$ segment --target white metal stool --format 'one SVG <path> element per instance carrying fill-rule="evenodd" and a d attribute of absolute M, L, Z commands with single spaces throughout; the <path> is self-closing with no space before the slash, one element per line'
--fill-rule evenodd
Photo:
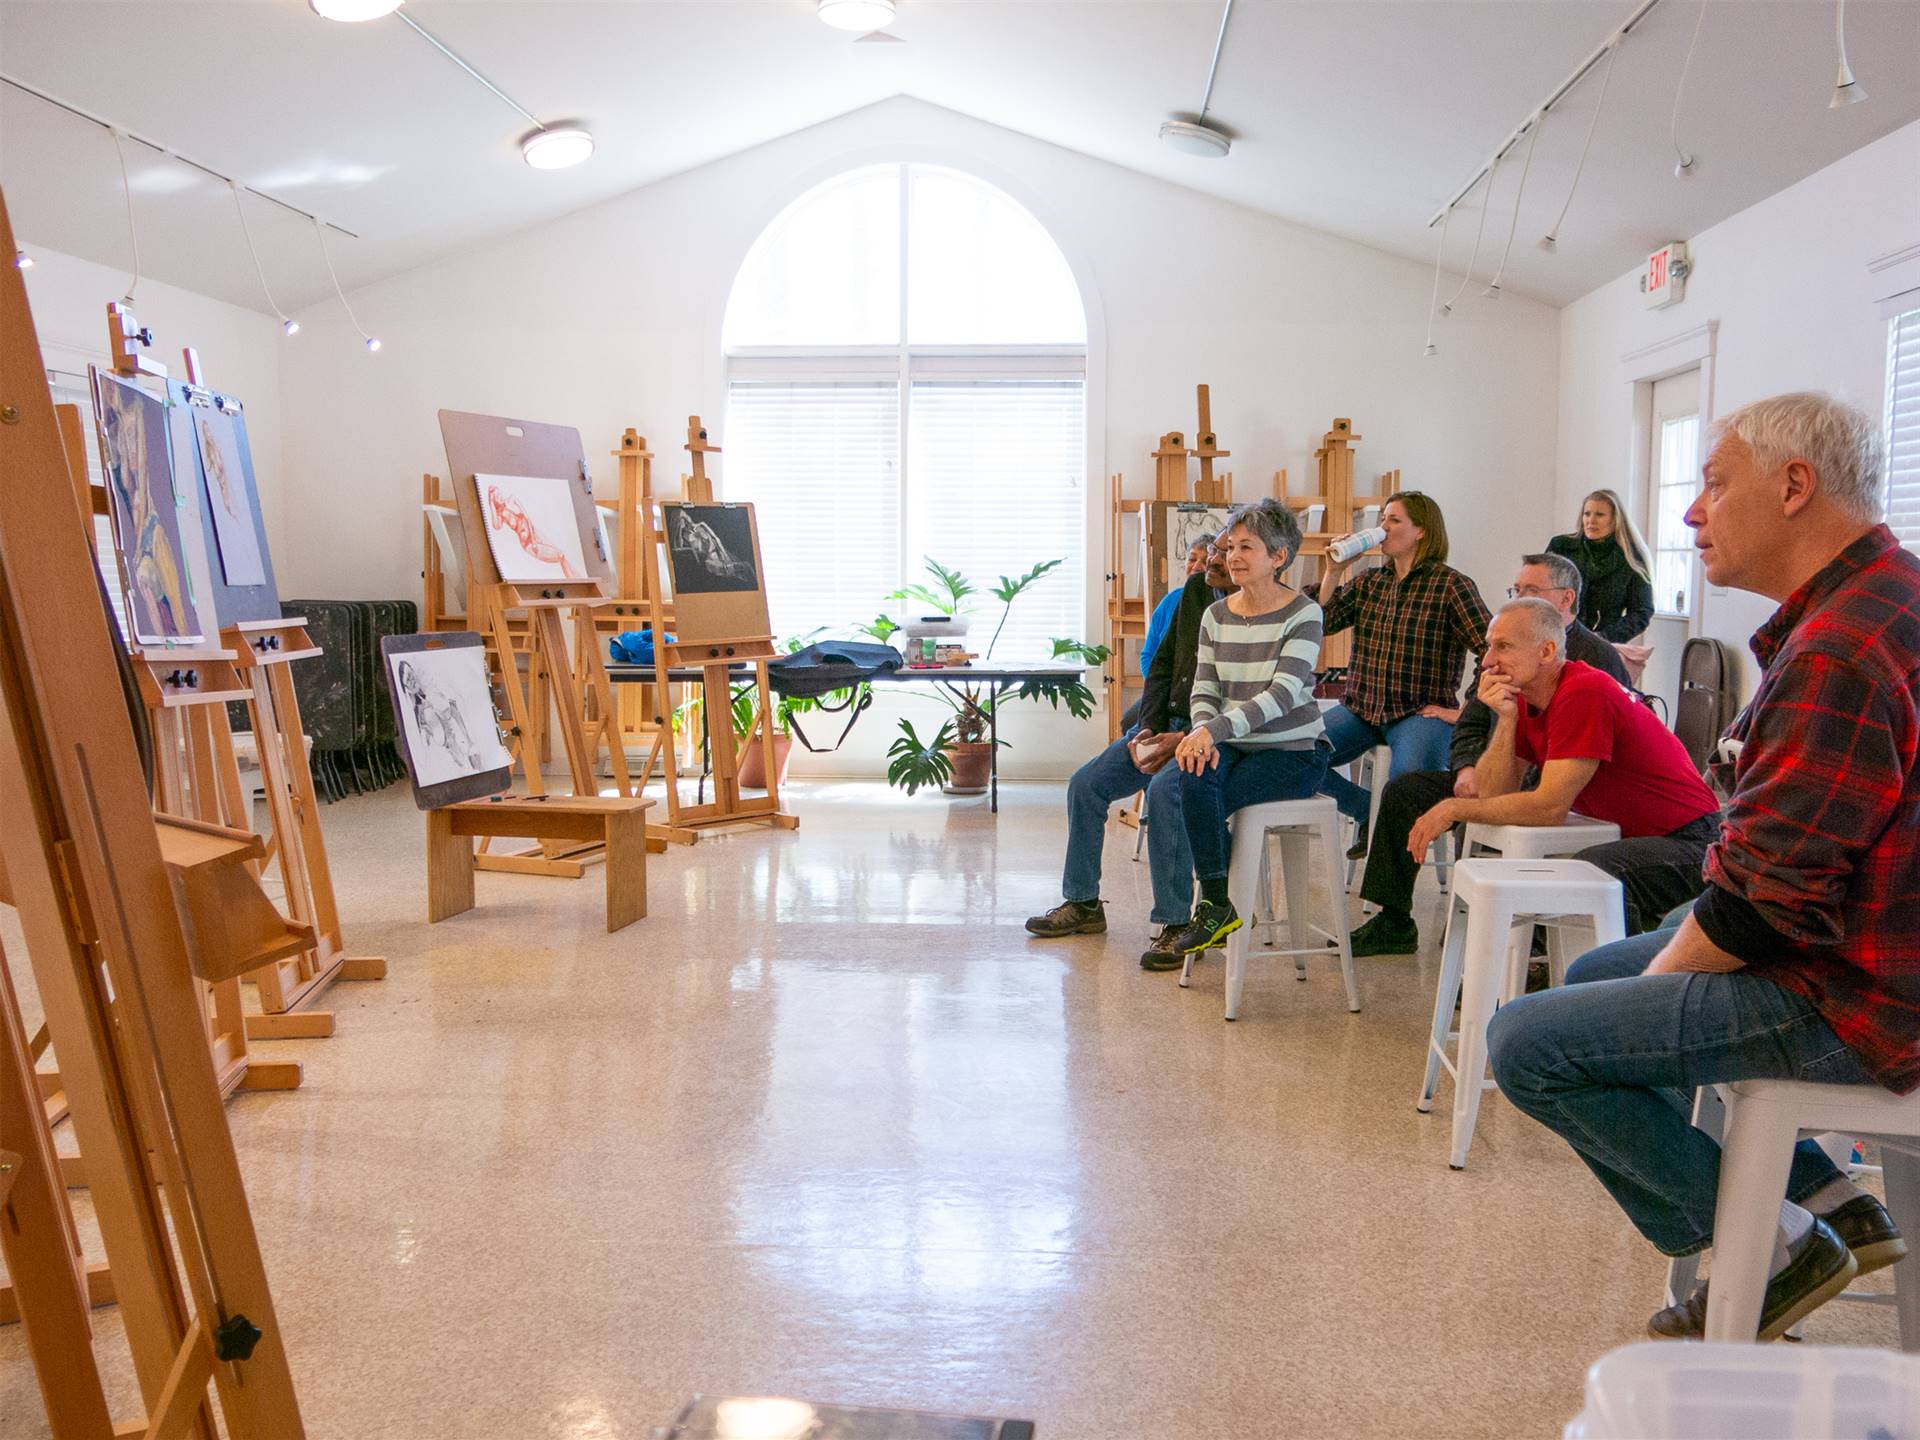
<path fill-rule="evenodd" d="M 1424 1082 L 1416 1108 L 1429 1113 L 1443 1065 L 1455 1079 L 1450 1168 L 1462 1169 L 1473 1136 L 1482 1094 L 1489 1087 L 1486 1031 L 1497 1005 L 1524 992 L 1527 945 L 1514 936 L 1529 935 L 1535 923 L 1549 925 L 1552 978 L 1556 985 L 1563 978 L 1567 955 L 1560 929 L 1575 925 L 1591 930 L 1594 946 L 1625 938 L 1621 883 L 1587 862 L 1565 859 L 1516 860 L 1479 858 L 1460 861 L 1455 869 L 1440 979 L 1437 988 Z M 1461 1000 L 1457 1036 L 1451 1029 L 1456 996 Z M 1450 1061 L 1445 1050 L 1449 1039 L 1457 1039 L 1456 1056 Z"/>
<path fill-rule="evenodd" d="M 1618 841 L 1621 837 L 1618 825 L 1571 813 L 1563 824 L 1550 826 L 1467 824 L 1462 859 L 1493 853 L 1508 859 L 1534 859 L 1568 857 L 1596 845 Z"/>
<path fill-rule="evenodd" d="M 1907 1147 L 1920 1138 L 1920 1095 L 1899 1096 L 1872 1085 L 1824 1085 L 1793 1081 L 1743 1081 L 1717 1088 L 1725 1105 L 1723 1150 L 1714 1226 L 1714 1265 L 1704 1332 L 1708 1341 L 1753 1342 L 1757 1335 L 1794 1145 L 1803 1134 L 1830 1132 L 1881 1141 L 1887 1208 L 1904 1236 L 1920 1236 L 1920 1158 Z M 1851 1297 L 1896 1305 L 1903 1351 L 1920 1351 L 1920 1283 L 1896 1283 L 1896 1294 Z"/>
<path fill-rule="evenodd" d="M 1369 810 L 1367 827 L 1364 833 L 1370 842 L 1376 829 L 1384 791 L 1391 776 L 1392 751 L 1388 745 L 1376 745 L 1349 766 L 1353 782 L 1369 790 Z M 1348 859 L 1344 874 L 1345 887 L 1351 892 L 1358 875 L 1360 860 Z M 1361 836 L 1356 829 L 1355 844 Z"/>
<path fill-rule="evenodd" d="M 1246 806 L 1231 817 L 1232 845 L 1229 874 L 1229 895 L 1244 921 L 1226 940 L 1225 1019 L 1236 1020 L 1243 993 L 1252 932 L 1256 927 L 1271 930 L 1281 924 L 1274 912 L 1269 840 L 1278 840 L 1286 899 L 1287 948 L 1262 945 L 1260 955 L 1295 958 L 1296 978 L 1305 981 L 1309 956 L 1338 956 L 1350 1012 L 1360 1010 L 1349 937 L 1349 922 L 1345 894 L 1331 888 L 1341 860 L 1339 811 L 1331 796 L 1317 795 L 1303 799 Z M 1309 916 L 1309 876 L 1312 846 L 1318 840 L 1330 884 L 1332 930 L 1311 923 Z M 1187 955 L 1179 985 L 1189 986 L 1195 955 Z"/>

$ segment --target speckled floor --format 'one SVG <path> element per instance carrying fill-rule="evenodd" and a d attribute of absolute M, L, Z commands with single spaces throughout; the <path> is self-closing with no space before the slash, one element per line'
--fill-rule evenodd
<path fill-rule="evenodd" d="M 1448 1116 L 1415 1113 L 1436 958 L 1361 961 L 1362 1013 L 1348 1015 L 1330 963 L 1299 985 L 1277 965 L 1255 966 L 1240 1021 L 1222 1023 L 1217 961 L 1187 990 L 1138 968 L 1148 880 L 1119 825 L 1107 837 L 1109 935 L 1048 943 L 1027 938 L 1020 921 L 1056 901 L 1064 822 L 1060 786 L 1008 785 L 1001 809 L 844 783 L 793 787 L 798 832 L 719 835 L 651 861 L 652 916 L 617 936 L 603 933 L 600 883 L 482 875 L 478 911 L 426 926 L 421 823 L 404 788 L 330 807 L 324 816 L 351 949 L 389 957 L 389 979 L 334 987 L 335 1038 L 261 1047 L 306 1063 L 301 1090 L 236 1096 L 230 1112 L 311 1436 L 349 1440 L 636 1440 L 696 1392 L 753 1392 L 1034 1418 L 1042 1440 L 1255 1440 L 1285 1436 L 1551 1436 L 1578 1410 L 1585 1365 L 1638 1335 L 1661 1290 L 1662 1265 L 1560 1142 L 1489 1096 L 1466 1172 L 1447 1169 Z M 19 1329 L 0 1330 L 0 1436 L 47 1433 Z M 1810 1340 L 1892 1344 L 1892 1312 L 1850 1305 L 1816 1315 Z M 0 928 L 27 1010 L 38 1011 L 11 911 Z M 101 1310 L 98 1347 L 125 1375 L 114 1311 Z"/>

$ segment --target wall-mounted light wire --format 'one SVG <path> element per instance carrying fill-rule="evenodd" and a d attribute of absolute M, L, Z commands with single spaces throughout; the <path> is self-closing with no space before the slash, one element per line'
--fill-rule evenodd
<path fill-rule="evenodd" d="M 1438 350 L 1433 338 L 1433 331 L 1446 237 L 1452 212 L 1450 208 L 1442 219 L 1438 241 L 1430 299 L 1429 316 L 1424 355 L 1430 357 L 1437 355 Z"/>
<path fill-rule="evenodd" d="M 362 327 L 348 302 L 333 266 L 328 252 L 324 228 L 316 217 L 313 223 L 315 232 L 318 237 L 323 259 L 337 295 L 353 327 L 361 334 L 366 349 L 370 352 L 378 352 L 382 347 L 380 340 Z"/>
<path fill-rule="evenodd" d="M 1488 298 L 1499 298 L 1500 283 L 1509 259 L 1535 147 L 1547 114 L 1543 109 L 1535 117 L 1532 125 L 1522 172 L 1514 200 L 1509 230 L 1499 265 L 1484 295 Z"/>
<path fill-rule="evenodd" d="M 1835 30 L 1838 67 L 1835 88 L 1829 102 L 1829 109 L 1836 109 L 1867 100 L 1867 93 L 1854 79 L 1846 53 L 1844 14 L 1845 0 L 1836 0 Z"/>
<path fill-rule="evenodd" d="M 108 127 L 114 143 L 122 177 L 132 260 L 132 274 L 129 285 L 122 302 L 131 306 L 141 277 L 141 265 L 138 239 L 129 174 L 123 149 L 121 132 L 115 127 Z"/>
<path fill-rule="evenodd" d="M 270 308 L 281 321 L 284 334 L 289 337 L 296 335 L 300 328 L 298 322 L 292 319 L 277 305 L 264 274 L 264 270 L 254 242 L 241 198 L 241 188 L 237 182 L 229 181 L 229 187 L 234 199 L 243 232 L 263 294 Z"/>
<path fill-rule="evenodd" d="M 1670 142 L 1676 157 L 1674 172 L 1675 178 L 1686 178 L 1691 174 L 1696 158 L 1693 154 L 1684 150 L 1680 143 L 1678 125 L 1680 110 L 1693 55 L 1699 39 L 1708 7 L 1708 0 L 1702 0 L 1690 42 L 1686 52 L 1675 93 L 1670 123 Z"/>
<path fill-rule="evenodd" d="M 1452 297 L 1442 306 L 1442 314 L 1450 316 L 1454 307 L 1470 283 L 1481 245 L 1487 214 L 1491 206 L 1500 158 L 1495 156 L 1486 173 L 1486 192 L 1482 202 L 1480 218 L 1470 256 L 1469 263 L 1460 285 Z"/>
<path fill-rule="evenodd" d="M 1569 211 L 1583 173 L 1606 96 L 1614 61 L 1618 51 L 1617 39 L 1609 48 L 1602 73 L 1602 77 L 1589 127 L 1566 199 L 1552 226 L 1539 242 L 1541 248 L 1550 252 L 1556 248 L 1558 231 Z"/>

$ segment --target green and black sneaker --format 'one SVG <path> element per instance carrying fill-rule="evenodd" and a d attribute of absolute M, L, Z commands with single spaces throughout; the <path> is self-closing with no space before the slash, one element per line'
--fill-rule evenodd
<path fill-rule="evenodd" d="M 1242 921 L 1231 902 L 1216 903 L 1202 899 L 1191 921 L 1171 942 L 1180 957 L 1216 947 L 1228 935 L 1241 927 Z"/>
<path fill-rule="evenodd" d="M 1183 921 L 1160 927 L 1139 959 L 1141 967 L 1149 971 L 1162 971 L 1181 968 L 1184 962 L 1183 954 L 1177 947 L 1177 943 L 1191 921 Z"/>
<path fill-rule="evenodd" d="M 1065 901 L 1046 913 L 1029 918 L 1026 922 L 1026 929 L 1034 935 L 1044 938 L 1057 938 L 1081 934 L 1103 934 L 1107 927 L 1104 912 L 1104 902 L 1097 899 L 1090 902 Z"/>

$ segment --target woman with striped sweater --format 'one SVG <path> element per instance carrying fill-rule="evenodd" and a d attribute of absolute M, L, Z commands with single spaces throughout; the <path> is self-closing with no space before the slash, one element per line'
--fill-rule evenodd
<path fill-rule="evenodd" d="M 1177 749 L 1180 802 L 1202 897 L 1189 924 L 1142 959 L 1146 969 L 1179 967 L 1183 955 L 1211 947 L 1241 925 L 1227 889 L 1230 849 L 1228 816 L 1247 805 L 1312 796 L 1325 780 L 1330 750 L 1313 689 L 1324 629 L 1320 605 L 1280 581 L 1297 552 L 1302 538 L 1298 522 L 1286 505 L 1267 500 L 1235 510 L 1229 521 L 1227 570 L 1241 589 L 1209 607 L 1203 619 L 1190 707 L 1192 727 Z"/>

